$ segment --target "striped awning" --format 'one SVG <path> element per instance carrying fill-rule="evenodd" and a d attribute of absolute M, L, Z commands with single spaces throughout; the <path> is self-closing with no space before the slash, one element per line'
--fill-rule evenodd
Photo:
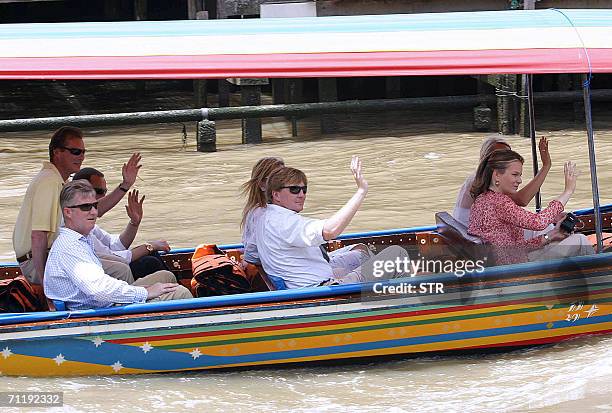
<path fill-rule="evenodd" d="M 282 19 L 213 20 L 24 24 L 0 24 L 0 79 L 117 79 L 267 77 L 315 77 L 485 74 L 504 73 L 567 73 L 612 72 L 612 10 L 549 10 L 536 10 L 299 18 Z"/>

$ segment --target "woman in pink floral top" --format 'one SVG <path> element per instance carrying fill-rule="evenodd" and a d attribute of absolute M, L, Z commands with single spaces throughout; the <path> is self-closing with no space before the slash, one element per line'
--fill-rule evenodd
<path fill-rule="evenodd" d="M 516 193 L 522 181 L 523 158 L 516 152 L 509 150 L 498 150 L 483 159 L 478 168 L 471 193 L 475 200 L 471 212 L 468 230 L 470 234 L 480 237 L 493 245 L 493 251 L 497 265 L 525 262 L 529 260 L 558 258 L 567 256 L 593 253 L 593 250 L 583 234 L 566 234 L 557 227 L 548 233 L 528 240 L 524 239 L 524 229 L 539 231 L 545 229 L 549 224 L 563 220 L 558 218 L 575 189 L 577 174 L 575 164 L 567 161 L 564 166 L 565 186 L 563 193 L 549 204 L 547 208 L 536 214 L 528 211 L 516 204 L 509 195 Z"/>

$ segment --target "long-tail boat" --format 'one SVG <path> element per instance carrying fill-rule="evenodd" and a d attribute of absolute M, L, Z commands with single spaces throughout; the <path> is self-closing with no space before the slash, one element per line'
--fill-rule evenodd
<path fill-rule="evenodd" d="M 459 351 L 485 351 L 552 343 L 580 336 L 612 333 L 612 253 L 486 268 L 468 273 L 430 271 L 413 277 L 370 283 L 276 291 L 263 274 L 256 292 L 90 310 L 0 314 L 0 370 L 4 375 L 49 376 L 134 374 L 345 360 Z M 221 21 L 143 22 L 0 25 L 0 79 L 111 79 L 430 75 L 510 73 L 521 74 L 560 73 L 586 73 L 585 98 L 594 200 L 593 208 L 576 212 L 583 224 L 581 233 L 595 233 L 600 245 L 602 231 L 612 229 L 612 204 L 599 206 L 594 147 L 589 121 L 588 75 L 612 72 L 612 10 L 548 10 Z M 403 245 L 411 255 L 456 262 L 469 258 L 482 242 L 469 236 L 448 214 L 438 213 L 436 225 L 346 235 L 327 244 L 330 250 L 349 244 L 364 243 L 376 250 L 389 245 Z M 174 250 L 163 257 L 182 283 L 190 283 L 192 250 Z M 0 267 L 0 277 L 9 278 L 20 274 L 16 263 Z M 227 245 L 222 248 L 233 258 L 240 258 L 241 245 Z M 390 290 L 411 289 L 412 293 L 391 295 Z"/>

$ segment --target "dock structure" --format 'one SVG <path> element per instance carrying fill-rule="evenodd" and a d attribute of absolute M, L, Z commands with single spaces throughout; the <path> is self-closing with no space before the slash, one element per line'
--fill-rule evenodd
<path fill-rule="evenodd" d="M 165 3 L 163 8 L 154 0 L 89 0 L 86 8 L 74 8 L 74 3 L 60 0 L 0 0 L 0 23 L 145 20 L 248 19 L 254 18 L 427 13 L 493 10 L 564 8 L 612 8 L 612 0 L 434 0 L 425 2 L 416 0 L 342 0 L 185 0 Z M 473 105 L 474 129 L 479 131 L 496 130 L 504 134 L 529 135 L 525 102 L 524 77 L 516 74 L 426 77 L 422 78 L 392 76 L 383 78 L 325 78 L 305 79 L 289 78 L 265 79 L 192 79 L 194 107 L 209 108 L 209 93 L 217 93 L 217 107 L 231 107 L 230 92 L 240 91 L 242 107 L 262 104 L 261 93 L 271 93 L 273 104 L 296 104 L 353 100 L 416 98 L 426 96 L 478 95 L 482 97 Z M 580 89 L 579 74 L 540 75 L 531 81 L 536 92 L 571 92 Z M 43 89 L 65 97 L 67 115 L 82 115 L 91 107 L 86 96 L 79 96 L 78 85 L 69 87 L 59 82 Z M 262 141 L 261 119 L 256 117 L 243 119 L 242 143 L 258 143 Z M 335 133 L 338 129 L 338 124 L 333 113 L 321 113 L 320 118 L 321 133 Z M 202 150 L 215 148 L 211 141 L 215 126 L 207 123 L 196 128 L 202 135 Z M 289 119 L 292 124 L 292 135 L 297 136 L 300 114 L 293 112 Z M 139 95 L 146 95 L 150 82 L 140 80 L 134 88 Z M 582 102 L 576 101 L 574 105 L 576 122 L 582 122 Z M 612 79 L 606 74 L 598 87 L 605 89 L 612 89 Z M 496 96 L 492 104 L 490 96 Z"/>

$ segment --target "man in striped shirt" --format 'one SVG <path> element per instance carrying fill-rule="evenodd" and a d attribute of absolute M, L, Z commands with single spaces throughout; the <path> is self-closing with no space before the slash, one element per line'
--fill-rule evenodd
<path fill-rule="evenodd" d="M 64 301 L 69 310 L 109 307 L 118 304 L 141 303 L 154 300 L 167 300 L 193 298 L 188 289 L 177 284 L 174 274 L 168 271 L 158 271 L 138 280 L 132 286 L 123 281 L 115 279 L 105 273 L 99 260 L 94 251 L 90 233 L 95 225 L 98 213 L 95 192 L 90 183 L 84 180 L 77 180 L 63 186 L 60 196 L 60 204 L 65 224 L 51 248 L 45 268 L 44 289 L 46 296 L 51 299 Z"/>

